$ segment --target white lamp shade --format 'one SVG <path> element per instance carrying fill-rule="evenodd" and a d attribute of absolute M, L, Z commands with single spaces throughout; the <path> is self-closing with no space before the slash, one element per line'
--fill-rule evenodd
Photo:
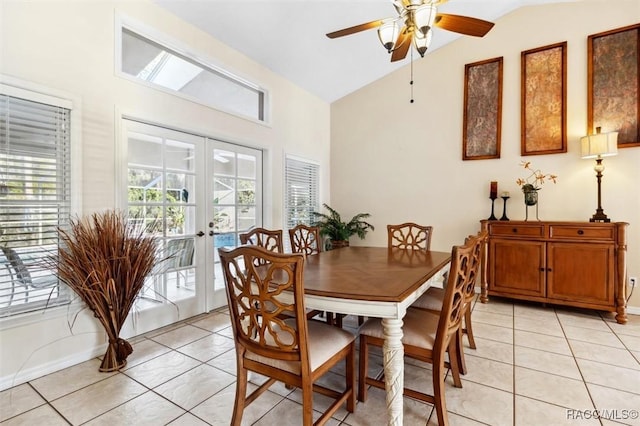
<path fill-rule="evenodd" d="M 421 6 L 414 11 L 413 19 L 417 30 L 424 36 L 433 26 L 437 15 L 436 8 L 435 4 L 426 4 Z"/>
<path fill-rule="evenodd" d="M 432 37 L 432 32 L 430 28 L 424 36 L 420 36 L 420 32 L 414 32 L 414 40 L 415 46 L 422 58 L 430 45 Z"/>
<path fill-rule="evenodd" d="M 611 156 L 617 154 L 617 142 L 618 132 L 611 132 L 607 133 L 601 133 L 585 136 L 581 138 L 581 155 L 582 159 L 590 159 L 600 157 Z"/>
<path fill-rule="evenodd" d="M 399 35 L 400 27 L 398 20 L 388 20 L 378 27 L 378 35 L 381 42 L 384 47 L 390 52 L 395 46 L 396 41 Z"/>

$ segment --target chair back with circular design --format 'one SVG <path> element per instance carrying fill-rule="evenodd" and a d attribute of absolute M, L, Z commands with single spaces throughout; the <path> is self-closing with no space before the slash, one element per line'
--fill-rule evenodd
<path fill-rule="evenodd" d="M 425 226 L 416 224 L 411 222 L 407 222 L 399 225 L 387 225 L 388 237 L 388 248 L 410 249 L 427 251 L 430 250 L 431 237 L 433 229 L 433 226 Z"/>
<path fill-rule="evenodd" d="M 301 223 L 288 231 L 289 233 L 291 248 L 292 252 L 297 253 L 303 253 L 306 255 L 311 255 L 318 254 L 321 250 L 321 246 L 322 246 L 318 227 L 313 227 L 302 224 Z"/>

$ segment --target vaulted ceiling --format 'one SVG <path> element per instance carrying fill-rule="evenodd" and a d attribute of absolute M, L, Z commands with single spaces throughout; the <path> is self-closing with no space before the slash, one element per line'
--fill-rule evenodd
<path fill-rule="evenodd" d="M 411 57 L 390 64 L 389 55 L 380 43 L 375 29 L 332 40 L 326 37 L 325 33 L 370 21 L 396 16 L 391 0 L 153 0 L 159 5 L 210 34 L 217 39 L 328 102 L 332 102 L 360 88 L 409 63 Z M 580 0 L 449 0 L 438 8 L 438 12 L 469 16 L 495 22 L 502 16 L 518 8 L 532 5 L 567 2 Z M 435 28 L 430 52 L 462 36 L 455 33 Z M 413 60 L 419 60 L 419 55 L 415 54 Z"/>

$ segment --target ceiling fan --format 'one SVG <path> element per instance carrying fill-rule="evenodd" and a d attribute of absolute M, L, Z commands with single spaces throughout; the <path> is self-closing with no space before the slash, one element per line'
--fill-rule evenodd
<path fill-rule="evenodd" d="M 483 37 L 495 24 L 476 18 L 458 15 L 437 13 L 437 7 L 447 2 L 449 0 L 391 0 L 398 14 L 398 17 L 377 20 L 346 28 L 328 33 L 327 37 L 332 39 L 349 35 L 370 29 L 377 28 L 380 41 L 391 55 L 391 61 L 394 62 L 405 58 L 412 42 L 422 58 L 430 45 L 433 25 L 446 30 L 472 36 Z"/>

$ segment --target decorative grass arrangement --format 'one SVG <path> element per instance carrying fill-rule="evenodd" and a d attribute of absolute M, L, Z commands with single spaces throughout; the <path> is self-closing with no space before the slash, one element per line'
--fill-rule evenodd
<path fill-rule="evenodd" d="M 119 336 L 120 331 L 137 296 L 144 284 L 145 278 L 152 270 L 157 262 L 157 242 L 155 238 L 148 235 L 143 227 L 129 222 L 124 214 L 111 210 L 100 213 L 95 213 L 88 218 L 80 219 L 72 219 L 68 230 L 58 229 L 61 242 L 55 266 L 58 275 L 88 306 L 104 327 L 109 340 L 109 345 L 99 370 L 105 372 L 118 370 L 126 366 L 126 360 L 133 350 L 130 344 Z"/>

